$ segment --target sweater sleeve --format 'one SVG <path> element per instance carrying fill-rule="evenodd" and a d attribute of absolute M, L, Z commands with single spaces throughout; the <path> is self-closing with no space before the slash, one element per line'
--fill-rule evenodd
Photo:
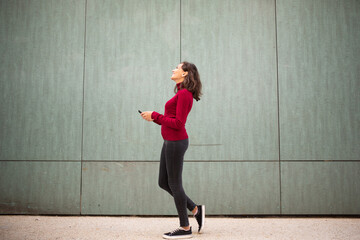
<path fill-rule="evenodd" d="M 153 118 L 153 122 L 159 125 L 161 125 L 161 123 L 160 122 L 156 120 L 156 116 L 157 116 L 160 114 L 154 111 L 153 112 L 151 115 L 152 120 Z"/>
<path fill-rule="evenodd" d="M 178 130 L 184 127 L 187 119 L 187 117 L 191 109 L 192 99 L 192 94 L 188 92 L 185 90 L 178 92 L 178 96 L 176 110 L 176 118 L 165 117 L 165 116 L 156 112 L 153 112 L 151 116 L 154 120 L 154 122 L 160 124 L 158 125 L 162 125 Z"/>

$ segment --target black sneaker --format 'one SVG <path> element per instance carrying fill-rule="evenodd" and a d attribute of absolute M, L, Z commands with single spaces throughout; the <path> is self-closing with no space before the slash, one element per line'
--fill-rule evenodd
<path fill-rule="evenodd" d="M 201 233 L 201 229 L 202 231 L 204 226 L 205 220 L 205 205 L 199 205 L 197 206 L 198 210 L 196 214 L 194 216 L 196 219 L 198 223 L 198 232 Z"/>
<path fill-rule="evenodd" d="M 171 232 L 165 233 L 163 236 L 163 238 L 168 239 L 183 239 L 192 238 L 192 230 L 190 226 L 190 230 L 186 230 L 181 227 L 179 227 L 179 228 Z"/>

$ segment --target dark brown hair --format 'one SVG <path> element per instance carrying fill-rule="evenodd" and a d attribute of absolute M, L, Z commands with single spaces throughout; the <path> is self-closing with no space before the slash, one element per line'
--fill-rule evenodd
<path fill-rule="evenodd" d="M 180 89 L 184 89 L 184 88 L 191 92 L 193 94 L 193 98 L 197 101 L 199 101 L 202 94 L 202 85 L 200 80 L 200 76 L 198 72 L 197 68 L 194 64 L 184 61 L 182 66 L 183 71 L 188 73 L 185 77 L 184 81 L 180 84 Z M 176 93 L 177 91 L 177 87 L 175 86 L 174 92 Z"/>

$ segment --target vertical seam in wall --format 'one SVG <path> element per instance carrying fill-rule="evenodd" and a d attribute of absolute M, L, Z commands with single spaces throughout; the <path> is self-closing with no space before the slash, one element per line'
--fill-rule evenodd
<path fill-rule="evenodd" d="M 82 213 L 82 180 L 83 162 L 83 148 L 84 124 L 84 107 L 85 101 L 84 103 L 85 87 L 85 63 L 86 57 L 85 59 L 86 45 L 86 24 L 87 6 L 87 0 L 85 0 L 85 10 L 84 29 L 84 50 L 83 69 L 83 91 L 82 110 L 82 127 L 81 146 L 81 162 L 80 185 L 80 216 Z"/>
<path fill-rule="evenodd" d="M 180 20 L 179 24 L 180 28 L 180 61 L 179 62 L 183 61 L 182 60 L 181 51 L 181 9 L 182 1 L 180 0 Z"/>
<path fill-rule="evenodd" d="M 278 37 L 277 28 L 277 13 L 276 8 L 277 10 L 277 4 L 276 0 L 274 0 L 275 20 L 275 31 L 276 57 L 276 70 L 277 90 L 277 104 L 278 124 L 278 149 L 279 169 L 279 192 L 280 210 L 280 214 L 282 214 L 282 198 L 281 177 L 281 165 L 280 138 L 280 122 L 279 103 L 279 77 L 278 70 L 278 44 L 277 35 Z"/>

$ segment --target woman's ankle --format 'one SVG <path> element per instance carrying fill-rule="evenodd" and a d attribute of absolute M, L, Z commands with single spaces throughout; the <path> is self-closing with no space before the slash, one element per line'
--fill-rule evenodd
<path fill-rule="evenodd" d="M 190 225 L 188 226 L 182 227 L 183 229 L 187 231 L 190 230 Z"/>
<path fill-rule="evenodd" d="M 193 215 L 196 215 L 198 211 L 198 207 L 196 206 L 192 211 Z"/>

